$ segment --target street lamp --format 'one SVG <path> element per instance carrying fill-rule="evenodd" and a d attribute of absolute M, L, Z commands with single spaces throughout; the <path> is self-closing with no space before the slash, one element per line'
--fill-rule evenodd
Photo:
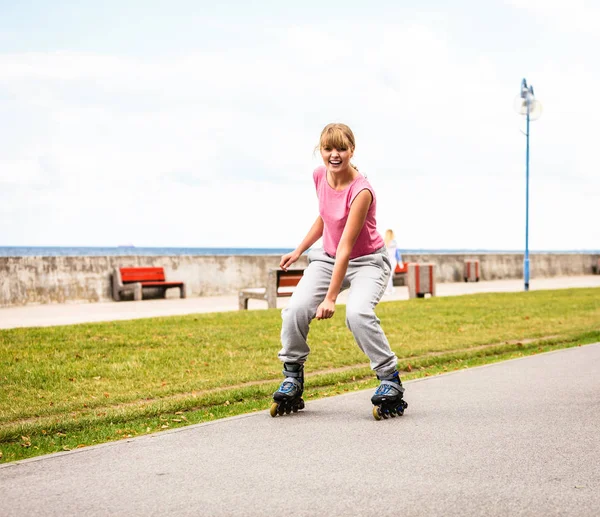
<path fill-rule="evenodd" d="M 516 98 L 515 109 L 522 115 L 526 115 L 526 211 L 525 236 L 524 271 L 524 290 L 529 291 L 530 266 L 529 261 L 529 165 L 530 147 L 529 143 L 530 127 L 530 121 L 537 120 L 541 115 L 542 110 L 541 103 L 535 99 L 533 85 L 527 85 L 526 79 L 522 79 L 520 95 Z"/>

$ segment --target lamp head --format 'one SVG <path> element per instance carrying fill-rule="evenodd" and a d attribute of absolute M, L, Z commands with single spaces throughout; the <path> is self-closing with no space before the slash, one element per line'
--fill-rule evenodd
<path fill-rule="evenodd" d="M 520 96 L 523 100 L 524 99 L 530 103 L 534 101 L 534 95 L 533 86 L 528 86 L 525 78 L 522 80 Z"/>
<path fill-rule="evenodd" d="M 533 86 L 527 84 L 525 77 L 522 81 L 520 94 L 515 99 L 514 104 L 514 108 L 516 112 L 522 115 L 528 115 L 531 120 L 536 120 L 541 116 L 542 110 L 542 106 L 540 102 L 535 99 Z"/>
<path fill-rule="evenodd" d="M 521 86 L 521 92 L 520 94 L 521 98 L 525 98 L 528 91 L 527 83 L 525 77 L 522 81 Z"/>

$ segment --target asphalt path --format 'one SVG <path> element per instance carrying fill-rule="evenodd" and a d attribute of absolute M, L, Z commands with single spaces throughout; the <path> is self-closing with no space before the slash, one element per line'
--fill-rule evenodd
<path fill-rule="evenodd" d="M 600 343 L 533 356 L 406 383 L 408 407 L 405 416 L 377 422 L 371 417 L 370 390 L 308 402 L 304 412 L 273 418 L 265 411 L 118 442 L 0 466 L 0 516 L 25 516 L 346 516 L 350 515 L 457 516 L 596 516 L 600 514 Z"/>

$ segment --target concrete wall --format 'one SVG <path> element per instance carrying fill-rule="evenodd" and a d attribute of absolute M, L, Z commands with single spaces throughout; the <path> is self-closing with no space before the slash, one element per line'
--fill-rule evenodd
<path fill-rule="evenodd" d="M 48 303 L 81 302 L 102 302 L 111 301 L 111 271 L 117 267 L 163 266 L 167 280 L 180 280 L 186 282 L 187 297 L 235 294 L 243 287 L 259 287 L 265 285 L 268 269 L 278 267 L 280 256 L 272 255 L 255 256 L 140 256 L 58 257 L 0 257 L 0 306 L 6 306 Z M 169 289 L 166 297 L 179 297 L 179 289 Z M 306 267 L 306 258 L 302 257 L 298 263 L 299 267 Z M 144 288 L 144 297 L 152 297 L 153 292 Z"/>
<path fill-rule="evenodd" d="M 523 254 L 506 254 L 483 253 L 479 254 L 455 254 L 403 255 L 403 260 L 409 262 L 430 262 L 437 265 L 436 278 L 439 283 L 464 281 L 464 260 L 469 259 L 476 259 L 480 261 L 480 274 L 481 280 L 517 279 L 523 277 Z M 571 276 L 593 274 L 600 255 L 586 254 L 530 254 L 530 278 L 537 278 L 561 276 Z"/>
<path fill-rule="evenodd" d="M 0 257 L 0 307 L 31 304 L 77 302 L 105 302 L 111 300 L 110 281 L 111 270 L 116 267 L 139 266 L 164 266 L 167 279 L 180 280 L 186 282 L 188 297 L 237 294 L 238 290 L 245 287 L 265 286 L 268 268 L 277 268 L 280 258 L 277 254 L 256 256 L 140 256 L 62 257 Z M 523 254 L 448 254 L 406 255 L 402 258 L 410 262 L 434 262 L 437 266 L 437 282 L 463 281 L 463 265 L 466 258 L 480 259 L 482 280 L 522 278 Z M 592 274 L 600 255 L 566 254 L 534 254 L 530 256 L 531 262 L 531 278 Z M 170 289 L 167 297 L 177 297 L 179 293 L 177 289 Z M 306 266 L 306 256 L 296 264 L 300 267 Z M 144 290 L 144 296 L 153 294 Z"/>

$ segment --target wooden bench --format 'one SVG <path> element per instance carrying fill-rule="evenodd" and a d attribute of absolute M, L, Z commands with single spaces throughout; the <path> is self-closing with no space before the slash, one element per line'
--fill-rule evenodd
<path fill-rule="evenodd" d="M 142 289 L 145 287 L 163 289 L 163 294 L 166 298 L 166 290 L 170 288 L 176 287 L 180 289 L 180 297 L 185 299 L 186 295 L 185 283 L 181 282 L 167 282 L 165 278 L 164 268 L 160 267 L 130 267 L 126 268 L 115 268 L 112 275 L 112 288 L 113 298 L 117 301 L 121 301 L 121 293 L 131 291 L 133 291 L 135 301 L 142 300 Z"/>
<path fill-rule="evenodd" d="M 248 288 L 244 289 L 239 292 L 239 310 L 248 310 L 248 303 L 249 299 L 257 299 L 267 301 L 268 308 L 277 308 L 277 297 L 290 297 L 293 293 L 293 288 L 297 286 L 304 272 L 304 269 L 290 269 L 286 271 L 279 269 L 270 269 L 268 275 L 267 286 L 258 288 Z"/>
<path fill-rule="evenodd" d="M 407 279 L 406 281 L 408 270 L 408 262 L 403 262 L 402 266 L 397 263 L 394 271 L 393 278 L 393 285 L 407 285 Z"/>

